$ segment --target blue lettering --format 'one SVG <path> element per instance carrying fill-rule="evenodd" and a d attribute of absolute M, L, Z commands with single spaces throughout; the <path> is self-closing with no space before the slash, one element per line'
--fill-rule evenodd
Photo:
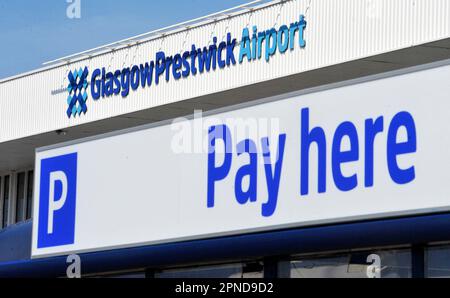
<path fill-rule="evenodd" d="M 120 83 L 119 77 L 121 73 L 121 71 L 120 70 L 116 70 L 114 73 L 113 79 L 115 87 L 114 86 L 113 93 L 116 95 L 120 93 L 121 84 Z"/>
<path fill-rule="evenodd" d="M 94 100 L 98 100 L 100 98 L 101 88 L 101 83 L 98 79 L 97 81 L 97 77 L 101 75 L 101 73 L 100 69 L 95 69 L 93 72 L 91 79 L 90 88 L 91 86 L 91 95 Z"/>
<path fill-rule="evenodd" d="M 198 60 L 199 68 L 198 68 L 200 73 L 203 73 L 205 68 L 205 63 L 206 65 L 206 70 L 209 71 L 211 66 L 211 55 L 206 47 L 204 47 L 203 52 L 200 48 L 198 51 Z"/>
<path fill-rule="evenodd" d="M 304 38 L 304 31 L 306 28 L 307 23 L 303 15 L 300 15 L 299 30 L 299 45 L 302 49 L 303 48 L 306 46 L 306 42 Z"/>
<path fill-rule="evenodd" d="M 139 86 L 140 74 L 140 70 L 138 66 L 136 65 L 132 67 L 131 72 L 131 86 L 132 90 L 136 90 Z"/>
<path fill-rule="evenodd" d="M 379 133 L 383 131 L 383 117 L 378 117 L 374 122 L 373 119 L 367 119 L 365 122 L 365 187 L 369 187 L 373 186 L 374 164 L 374 146 L 375 136 Z"/>
<path fill-rule="evenodd" d="M 208 170 L 207 193 L 207 207 L 209 208 L 214 207 L 215 199 L 215 182 L 222 180 L 227 176 L 230 170 L 231 166 L 232 154 L 231 145 L 231 133 L 229 129 L 226 125 L 211 126 L 208 133 L 209 138 L 208 147 Z M 216 167 L 216 142 L 217 138 L 223 140 L 224 144 L 224 160 L 221 166 Z"/>
<path fill-rule="evenodd" d="M 235 182 L 235 195 L 236 199 L 240 204 L 244 204 L 248 202 L 248 201 L 255 202 L 257 198 L 257 151 L 255 143 L 251 139 L 247 139 L 237 144 L 237 155 L 239 156 L 244 153 L 247 153 L 249 156 L 249 163 L 240 167 L 236 173 Z M 242 188 L 242 182 L 247 175 L 249 179 L 249 183 L 248 190 L 244 191 Z"/>
<path fill-rule="evenodd" d="M 269 61 L 269 57 L 273 55 L 276 51 L 277 47 L 277 31 L 273 28 L 271 29 L 266 31 L 266 38 L 265 57 L 266 61 Z M 272 43 L 271 41 L 272 39 Z"/>
<path fill-rule="evenodd" d="M 121 77 L 122 91 L 121 93 L 122 97 L 126 97 L 129 93 L 130 85 L 130 69 L 128 68 L 124 68 L 122 71 Z"/>
<path fill-rule="evenodd" d="M 183 62 L 182 58 L 180 54 L 176 54 L 173 59 L 173 63 L 172 72 L 174 79 L 177 80 L 181 78 L 181 75 L 180 70 L 182 66 L 182 62 Z"/>
<path fill-rule="evenodd" d="M 165 64 L 165 56 L 164 52 L 161 51 L 156 53 L 156 57 L 155 62 L 156 62 L 155 73 L 155 84 L 158 85 L 159 83 L 159 78 L 164 72 L 166 67 Z"/>
<path fill-rule="evenodd" d="M 192 75 L 196 75 L 197 74 L 197 70 L 195 64 L 197 53 L 196 46 L 194 45 L 192 45 L 192 48 L 190 53 L 191 61 L 191 71 Z"/>
<path fill-rule="evenodd" d="M 279 32 L 278 30 L 277 39 L 278 46 L 280 53 L 284 53 L 288 48 L 289 44 L 289 29 L 286 25 L 282 25 L 284 26 L 281 26 Z"/>
<path fill-rule="evenodd" d="M 416 152 L 417 148 L 416 132 L 414 120 L 410 113 L 403 111 L 405 112 L 400 112 L 394 116 L 389 127 L 387 142 L 387 162 L 390 175 L 393 181 L 399 184 L 405 184 L 415 180 L 415 170 L 414 166 L 405 169 L 401 169 L 398 164 L 397 159 L 397 155 L 407 154 Z M 405 142 L 397 143 L 398 130 L 402 127 L 406 128 L 407 139 Z"/>
<path fill-rule="evenodd" d="M 415 180 L 415 168 L 413 164 L 408 168 L 401 168 L 398 163 L 398 156 L 417 152 L 417 139 L 414 119 L 410 113 L 403 111 L 395 115 L 391 121 L 387 135 L 387 159 L 388 169 L 392 180 L 398 184 L 405 184 Z M 358 171 L 344 175 L 342 165 L 359 162 L 360 150 L 358 130 L 354 123 L 350 121 L 344 121 L 338 125 L 332 136 L 331 151 L 331 168 L 333 180 L 337 189 L 341 191 L 350 191 L 358 187 Z M 323 128 L 319 126 L 310 128 L 310 117 L 309 108 L 302 108 L 300 114 L 300 196 L 308 195 L 309 191 L 309 166 L 311 146 L 314 142 L 317 147 L 318 166 L 317 189 L 318 193 L 324 193 L 327 189 L 326 181 L 327 173 L 327 141 L 326 134 Z M 227 178 L 232 168 L 233 155 L 231 151 L 234 146 L 230 129 L 225 125 L 210 126 L 209 133 L 209 141 L 207 183 L 207 208 L 215 207 L 215 183 Z M 242 157 L 245 152 L 249 160 L 237 169 L 234 178 L 234 191 L 236 202 L 241 205 L 258 202 L 258 154 L 257 143 L 251 139 L 244 139 L 236 144 L 237 158 Z M 264 168 L 264 173 L 267 190 L 267 200 L 261 204 L 261 216 L 270 217 L 276 212 L 278 200 L 287 134 L 279 134 L 278 139 L 278 146 L 276 150 L 276 156 L 273 156 L 268 137 L 260 138 Z M 384 128 L 383 115 L 373 119 L 366 119 L 364 123 L 365 138 L 364 143 L 364 161 L 365 187 L 372 187 L 374 183 L 374 149 L 376 136 L 382 133 Z M 223 161 L 216 165 L 216 148 L 218 139 L 223 141 Z M 400 129 L 405 129 L 406 140 L 399 142 L 398 137 Z"/>
<path fill-rule="evenodd" d="M 158 86 L 161 76 L 165 73 L 165 80 L 169 82 L 171 74 L 175 80 L 206 71 L 216 70 L 217 64 L 220 69 L 236 64 L 234 51 L 236 44 L 236 39 L 231 37 L 231 33 L 227 33 L 226 40 L 219 43 L 217 37 L 213 37 L 212 45 L 198 49 L 193 43 L 190 51 L 185 51 L 182 55 L 166 56 L 163 51 L 157 52 L 154 61 L 106 73 L 105 68 L 94 70 L 91 80 L 91 93 L 94 100 L 112 95 L 121 94 L 123 98 L 129 94 L 130 88 L 135 91 L 139 86 L 143 88 L 152 84 L 153 76 Z M 278 48 L 280 53 L 284 53 L 288 47 L 293 50 L 295 34 L 299 30 L 299 41 L 300 47 L 305 47 L 304 34 L 306 22 L 302 14 L 299 22 L 292 23 L 290 27 L 283 25 L 277 30 L 273 28 L 258 33 L 257 26 L 252 27 L 253 31 L 251 38 L 248 28 L 243 28 L 239 53 L 239 64 L 246 56 L 248 61 L 260 59 L 263 51 L 263 44 L 265 40 L 265 59 L 268 61 Z"/>
<path fill-rule="evenodd" d="M 113 74 L 111 72 L 107 72 L 105 78 L 105 93 L 107 97 L 113 94 Z"/>
<path fill-rule="evenodd" d="M 222 57 L 222 53 L 225 48 L 226 50 L 227 45 L 226 42 L 222 42 L 219 44 L 218 53 L 218 62 L 219 68 L 224 68 L 226 66 L 226 62 Z"/>
<path fill-rule="evenodd" d="M 286 140 L 286 134 L 280 134 L 278 142 L 278 151 L 276 156 L 276 160 L 274 169 L 272 174 L 271 156 L 269 142 L 269 138 L 262 138 L 261 142 L 263 154 L 265 174 L 268 193 L 268 198 L 267 202 L 262 204 L 262 208 L 261 212 L 262 216 L 267 217 L 272 216 L 275 211 L 277 203 L 280 183 L 283 160 L 285 144 Z"/>
<path fill-rule="evenodd" d="M 188 77 L 190 73 L 190 66 L 188 60 L 187 60 L 190 54 L 187 50 L 186 52 L 183 53 L 182 60 L 183 69 L 182 74 L 183 77 Z"/>
<path fill-rule="evenodd" d="M 231 64 L 235 65 L 236 63 L 235 57 L 234 54 L 234 48 L 236 44 L 236 39 L 232 39 L 231 41 L 231 34 L 229 33 L 227 33 L 227 38 L 226 57 L 226 62 L 227 66 L 230 66 Z"/>
<path fill-rule="evenodd" d="M 249 32 L 247 28 L 244 28 L 242 34 L 242 38 L 240 46 L 239 59 L 239 63 L 242 63 L 244 57 L 246 56 L 248 61 L 251 61 L 251 49 L 249 36 Z"/>
<path fill-rule="evenodd" d="M 348 191 L 354 189 L 357 185 L 357 176 L 356 174 L 346 177 L 342 174 L 341 165 L 343 163 L 354 161 L 357 161 L 359 158 L 359 151 L 358 134 L 356 128 L 353 123 L 347 121 L 339 125 L 334 135 L 332 147 L 332 171 L 334 180 L 336 187 L 342 191 Z M 342 140 L 346 136 L 348 136 L 350 149 L 346 151 L 341 151 Z"/>
<path fill-rule="evenodd" d="M 170 66 L 171 66 L 173 62 L 173 58 L 170 56 L 168 57 L 166 57 L 165 62 L 166 69 L 165 70 L 165 80 L 168 81 L 169 81 L 170 77 Z"/>
<path fill-rule="evenodd" d="M 154 62 L 152 61 L 149 66 L 148 62 L 147 64 L 146 62 L 145 65 L 140 65 L 141 80 L 141 84 L 142 88 L 144 88 L 146 84 L 150 87 L 152 83 L 153 72 L 154 66 Z"/>
<path fill-rule="evenodd" d="M 323 194 L 326 190 L 326 140 L 324 130 L 320 127 L 316 127 L 309 131 L 309 108 L 305 108 L 301 110 L 301 166 L 300 164 L 301 172 L 301 186 L 300 195 L 307 195 L 309 191 L 309 156 L 310 146 L 314 141 L 317 145 L 318 151 L 318 192 Z"/>

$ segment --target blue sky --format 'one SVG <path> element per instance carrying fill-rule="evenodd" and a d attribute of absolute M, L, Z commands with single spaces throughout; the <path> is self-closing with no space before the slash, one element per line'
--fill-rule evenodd
<path fill-rule="evenodd" d="M 66 11 L 69 4 L 64 0 L 0 0 L 0 79 L 41 67 L 43 62 L 55 59 L 98 46 L 198 17 L 248 2 L 251 0 L 167 0 L 163 1 L 147 0 L 81 0 L 81 19 L 71 19 L 67 17 Z"/>

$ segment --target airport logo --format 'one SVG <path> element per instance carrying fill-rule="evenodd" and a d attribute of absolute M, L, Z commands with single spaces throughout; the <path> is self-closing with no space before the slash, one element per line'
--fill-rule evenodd
<path fill-rule="evenodd" d="M 39 201 L 38 230 L 37 247 L 42 248 L 73 244 L 75 236 L 75 218 L 77 175 L 77 153 L 69 154 L 48 158 L 41 160 Z"/>
<path fill-rule="evenodd" d="M 69 84 L 67 88 L 68 94 L 67 102 L 68 106 L 66 113 L 69 118 L 78 115 L 87 113 L 87 107 L 86 102 L 88 97 L 87 92 L 88 80 L 87 82 L 88 70 L 86 66 L 83 71 L 82 67 L 78 70 L 70 71 L 68 75 Z"/>

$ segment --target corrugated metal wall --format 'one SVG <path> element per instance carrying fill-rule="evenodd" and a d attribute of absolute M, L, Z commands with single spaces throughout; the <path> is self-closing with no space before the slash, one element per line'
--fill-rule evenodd
<path fill-rule="evenodd" d="M 0 142 L 6 141 L 107 118 L 216 92 L 323 67 L 450 37 L 450 1 L 446 0 L 292 0 L 253 11 L 228 19 L 171 35 L 141 44 L 67 65 L 61 66 L 8 81 L 0 84 Z M 110 71 L 154 60 L 157 51 L 162 50 L 169 56 L 189 50 L 192 44 L 202 47 L 212 43 L 212 37 L 217 36 L 220 41 L 226 39 L 226 33 L 230 32 L 234 38 L 240 39 L 243 27 L 257 25 L 260 31 L 291 23 L 298 20 L 300 14 L 305 14 L 308 24 L 305 34 L 307 44 L 305 49 L 296 48 L 283 54 L 276 53 L 267 63 L 264 59 L 248 63 L 247 61 L 225 69 L 207 72 L 176 81 L 172 78 L 168 83 L 163 80 L 159 85 L 133 91 L 125 98 L 114 96 L 95 101 L 88 99 L 88 113 L 79 117 L 68 119 L 65 112 L 67 108 L 67 93 L 63 91 L 53 93 L 59 89 L 64 89 L 68 84 L 67 75 L 70 70 L 88 66 L 91 73 L 96 68 L 106 67 Z M 235 53 L 238 58 L 239 48 L 235 47 Z"/>

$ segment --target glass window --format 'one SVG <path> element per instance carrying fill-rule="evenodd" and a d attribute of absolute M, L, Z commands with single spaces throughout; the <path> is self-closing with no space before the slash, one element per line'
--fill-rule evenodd
<path fill-rule="evenodd" d="M 448 245 L 444 246 L 428 247 L 426 254 L 426 277 L 435 278 L 450 278 L 450 246 Z"/>
<path fill-rule="evenodd" d="M 86 278 L 123 278 L 132 279 L 145 278 L 145 272 L 143 271 L 139 272 L 134 272 L 118 273 L 101 275 L 89 276 Z"/>
<path fill-rule="evenodd" d="M 137 273 L 132 273 L 120 274 L 116 275 L 108 276 L 108 278 L 129 278 L 134 279 L 141 278 L 145 278 L 145 272 L 135 272 Z"/>
<path fill-rule="evenodd" d="M 295 278 L 380 278 L 392 278 L 397 277 L 404 278 L 411 277 L 411 254 L 410 250 L 385 250 L 387 251 L 358 252 L 347 254 L 343 254 L 331 256 L 305 258 L 294 260 L 290 262 L 290 277 Z"/>
<path fill-rule="evenodd" d="M 32 210 L 33 192 L 33 185 L 34 173 L 33 171 L 29 171 L 28 174 L 27 192 L 26 211 L 26 219 L 30 219 L 32 215 Z"/>
<path fill-rule="evenodd" d="M 3 210 L 2 223 L 2 227 L 6 227 L 8 223 L 9 203 L 9 186 L 10 176 L 5 176 L 3 180 Z"/>
<path fill-rule="evenodd" d="M 25 201 L 25 172 L 24 172 L 17 174 L 17 178 L 16 203 L 16 222 L 19 222 L 24 220 L 25 219 L 24 215 Z"/>
<path fill-rule="evenodd" d="M 262 263 L 256 262 L 258 263 L 252 263 L 244 264 L 240 263 L 209 266 L 202 266 L 186 268 L 165 270 L 155 273 L 155 278 L 263 278 L 263 267 Z"/>

